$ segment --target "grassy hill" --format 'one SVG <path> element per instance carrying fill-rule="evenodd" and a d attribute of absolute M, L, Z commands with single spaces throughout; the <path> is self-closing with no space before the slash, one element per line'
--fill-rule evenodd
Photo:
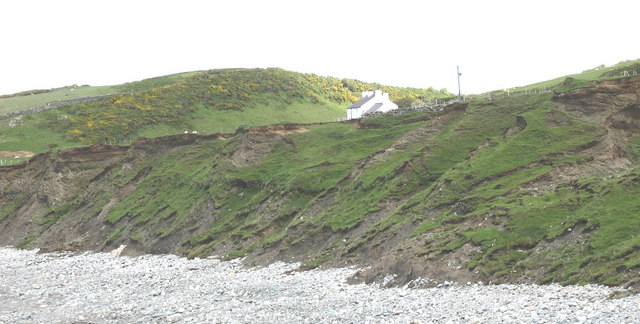
<path fill-rule="evenodd" d="M 225 69 L 181 74 L 156 78 L 107 88 L 93 87 L 66 88 L 44 93 L 0 99 L 0 104 L 5 100 L 23 100 L 23 108 L 36 103 L 26 101 L 31 97 L 48 96 L 37 103 L 54 98 L 64 98 L 69 93 L 96 94 L 118 92 L 113 95 L 99 100 L 57 108 L 25 116 L 11 128 L 8 122 L 16 117 L 5 118 L 0 124 L 0 151 L 17 151 L 44 152 L 50 150 L 97 143 L 114 144 L 129 144 L 132 139 L 140 136 L 151 137 L 195 131 L 202 133 L 233 133 L 237 128 L 276 123 L 327 122 L 346 115 L 345 108 L 360 95 L 360 91 L 380 88 L 390 93 L 392 98 L 410 104 L 420 101 L 430 101 L 436 98 L 446 98 L 451 96 L 446 90 L 399 88 L 361 82 L 354 80 L 321 77 L 311 74 L 303 74 L 277 69 Z"/>
<path fill-rule="evenodd" d="M 118 85 L 104 86 L 91 86 L 87 85 L 79 86 L 76 85 L 51 89 L 30 90 L 14 94 L 0 95 L 0 115 L 5 113 L 23 110 L 30 108 L 41 106 L 58 101 L 87 97 L 107 95 L 111 94 L 130 93 L 149 90 L 178 82 L 200 72 L 187 72 L 142 80 Z"/>
<path fill-rule="evenodd" d="M 24 110 L 30 108 L 46 105 L 48 103 L 65 100 L 74 99 L 91 96 L 97 96 L 111 94 L 116 90 L 110 86 L 104 86 L 92 87 L 87 85 L 83 86 L 74 86 L 76 85 L 47 90 L 35 90 L 27 91 L 15 94 L 0 96 L 0 114 Z"/>
<path fill-rule="evenodd" d="M 636 74 L 640 74 L 640 59 L 637 60 L 632 60 L 624 61 L 614 65 L 610 66 L 601 65 L 591 69 L 574 74 L 558 77 L 554 79 L 539 82 L 528 85 L 510 89 L 511 92 L 521 92 L 526 91 L 528 92 L 537 90 L 554 89 L 567 85 L 567 79 L 572 82 L 571 86 L 576 87 L 583 87 L 593 85 L 598 81 L 623 77 L 626 70 L 632 76 L 634 70 Z"/>
<path fill-rule="evenodd" d="M 640 246 L 639 192 L 640 124 L 639 77 L 627 77 L 597 82 L 592 86 L 453 104 L 441 112 L 418 112 L 397 116 L 339 123 L 277 125 L 241 128 L 233 134 L 185 134 L 134 140 L 130 146 L 94 145 L 38 155 L 26 165 L 0 168 L 0 177 L 5 185 L 0 191 L 0 242 L 22 246 L 106 251 L 126 243 L 129 253 L 175 253 L 192 257 L 216 255 L 228 258 L 247 256 L 249 264 L 263 264 L 277 260 L 302 261 L 305 269 L 325 265 L 358 265 L 370 267 L 354 276 L 354 281 L 379 281 L 393 273 L 398 285 L 421 276 L 433 280 L 557 283 L 567 284 L 590 283 L 639 286 Z M 78 106 L 60 129 L 83 131 L 70 139 L 90 143 L 111 136 L 119 140 L 145 131 L 159 133 L 194 127 L 196 113 L 249 111 L 274 106 L 269 115 L 296 105 L 321 109 L 326 102 L 347 104 L 359 85 L 276 70 L 216 71 L 198 75 L 177 84 L 131 96 L 112 97 L 104 107 L 95 102 Z M 135 127 L 94 129 L 87 124 L 104 122 L 126 121 L 137 123 Z M 256 74 L 269 81 L 253 85 L 247 80 Z M 201 127 L 222 127 L 214 118 Z M 164 128 L 148 122 L 155 117 Z M 190 89 L 188 95 L 178 90 L 182 87 Z M 264 93 L 254 98 L 249 93 Z"/>

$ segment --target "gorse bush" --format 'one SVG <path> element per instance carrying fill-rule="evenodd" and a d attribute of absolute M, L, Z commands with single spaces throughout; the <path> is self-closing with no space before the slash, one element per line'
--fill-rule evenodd
<path fill-rule="evenodd" d="M 118 141 L 130 138 L 142 127 L 159 124 L 167 124 L 180 127 L 186 117 L 198 110 L 227 110 L 244 111 L 249 105 L 278 103 L 283 106 L 297 102 L 321 102 L 348 103 L 358 99 L 361 91 L 376 89 L 381 89 L 389 93 L 392 100 L 400 100 L 404 102 L 426 101 L 434 98 L 451 96 L 446 90 L 401 88 L 391 87 L 351 80 L 297 73 L 275 68 L 268 69 L 228 69 L 203 72 L 174 83 L 149 90 L 117 95 L 98 101 L 90 102 L 74 106 L 71 112 L 73 116 L 68 119 L 65 127 L 68 135 L 74 139 L 87 143 L 94 143 Z"/>

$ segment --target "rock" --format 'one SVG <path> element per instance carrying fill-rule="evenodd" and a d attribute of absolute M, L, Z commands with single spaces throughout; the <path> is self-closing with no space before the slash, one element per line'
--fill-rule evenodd
<path fill-rule="evenodd" d="M 126 249 L 127 245 L 120 245 L 119 247 L 111 251 L 110 254 L 115 257 L 117 257 L 121 256 L 121 255 L 125 249 Z"/>
<path fill-rule="evenodd" d="M 177 313 L 175 314 L 174 314 L 167 316 L 167 320 L 171 322 L 173 322 L 180 321 L 182 318 L 183 317 L 182 314 Z"/>
<path fill-rule="evenodd" d="M 358 270 L 354 268 L 314 270 L 283 275 L 287 271 L 298 268 L 298 264 L 277 263 L 267 267 L 245 269 L 239 261 L 210 263 L 208 259 L 189 260 L 172 256 L 143 256 L 132 258 L 115 258 L 103 253 L 90 253 L 79 255 L 51 254 L 0 248 L 0 290 L 9 293 L 0 295 L 0 322 L 67 322 L 71 319 L 81 322 L 310 322 L 316 323 L 341 322 L 459 323 L 521 322 L 526 323 L 607 323 L 634 322 L 640 312 L 640 296 L 632 295 L 617 299 L 606 298 L 616 289 L 600 286 L 481 285 L 477 284 L 458 285 L 448 281 L 439 284 L 441 289 L 383 288 L 373 285 L 347 285 L 346 280 Z M 37 311 L 25 313 L 24 308 Z M 193 272 L 189 268 L 202 269 Z"/>

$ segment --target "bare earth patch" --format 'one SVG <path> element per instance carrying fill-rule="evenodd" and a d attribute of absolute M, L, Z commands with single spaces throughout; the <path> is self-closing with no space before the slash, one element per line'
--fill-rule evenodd
<path fill-rule="evenodd" d="M 25 151 L 18 151 L 14 152 L 8 151 L 0 151 L 0 158 L 29 158 L 34 156 L 35 155 L 33 152 Z"/>

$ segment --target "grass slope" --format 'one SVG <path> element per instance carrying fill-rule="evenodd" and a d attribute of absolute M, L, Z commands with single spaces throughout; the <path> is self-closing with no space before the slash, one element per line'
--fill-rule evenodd
<path fill-rule="evenodd" d="M 513 91 L 533 90 L 536 89 L 557 87 L 563 83 L 568 78 L 575 79 L 583 82 L 584 86 L 593 84 L 593 81 L 601 80 L 611 78 L 621 77 L 624 71 L 631 72 L 634 70 L 638 73 L 640 73 L 640 59 L 638 60 L 630 60 L 621 62 L 612 66 L 606 66 L 602 65 L 582 72 L 566 76 L 559 77 L 554 79 L 540 82 L 525 86 L 513 88 Z"/>
<path fill-rule="evenodd" d="M 47 103 L 84 97 L 105 95 L 115 93 L 115 89 L 110 86 L 71 86 L 47 90 L 39 90 L 43 92 L 37 90 L 30 92 L 26 92 L 22 95 L 0 98 L 0 114 L 11 112 L 24 110 L 30 108 L 46 105 Z"/>
<path fill-rule="evenodd" d="M 167 250 L 192 256 L 223 254 L 229 257 L 256 255 L 266 251 L 298 256 L 309 268 L 329 262 L 378 262 L 364 257 L 379 248 L 399 254 L 390 262 L 412 262 L 416 264 L 447 263 L 448 257 L 473 246 L 461 267 L 473 272 L 477 278 L 499 282 L 524 281 L 574 283 L 638 284 L 637 269 L 640 265 L 640 222 L 637 215 L 640 178 L 636 159 L 628 166 L 613 173 L 593 168 L 596 159 L 589 149 L 608 133 L 601 125 L 564 111 L 553 102 L 554 94 L 544 93 L 459 104 L 442 113 L 414 113 L 401 116 L 364 120 L 358 124 L 335 123 L 284 128 L 280 133 L 266 129 L 241 132 L 227 140 L 204 140 L 171 145 L 177 138 L 160 145 L 134 145 L 123 159 L 133 167 L 126 168 L 119 162 L 78 185 L 88 189 L 36 219 L 42 231 L 25 233 L 25 245 L 36 244 L 49 228 L 68 227 L 79 219 L 94 219 L 102 214 L 101 226 L 106 229 L 101 246 L 108 248 L 122 244 L 158 249 L 158 244 L 168 244 Z M 18 207 L 7 200 L 0 211 L 1 217 L 10 219 Z M 29 195 L 14 188 L 2 195 L 24 201 Z M 622 149 L 634 152 L 634 137 L 618 142 Z M 559 176 L 569 170 L 586 170 L 579 176 Z"/>
<path fill-rule="evenodd" d="M 119 85 L 101 86 L 88 86 L 90 85 L 76 86 L 76 85 L 46 90 L 37 90 L 25 91 L 17 94 L 0 96 L 0 115 L 5 113 L 12 112 L 45 105 L 54 102 L 85 97 L 98 96 L 121 93 L 130 93 L 148 90 L 164 86 L 178 82 L 200 72 L 188 72 L 152 78 L 134 82 Z"/>
<path fill-rule="evenodd" d="M 63 148 L 96 143 L 127 144 L 134 138 L 140 136 L 153 137 L 192 131 L 203 133 L 233 132 L 239 127 L 280 123 L 302 123 L 334 121 L 345 114 L 344 109 L 364 90 L 379 88 L 389 92 L 394 99 L 410 103 L 451 96 L 446 90 L 399 88 L 366 83 L 355 80 L 328 78 L 276 69 L 225 69 L 198 73 L 194 72 L 156 78 L 102 89 L 88 87 L 66 88 L 40 94 L 6 98 L 0 100 L 27 99 L 40 96 L 66 96 L 72 89 L 75 94 L 83 91 L 110 92 L 114 91 L 120 93 L 100 100 L 68 106 L 31 115 L 26 115 L 16 127 L 10 127 L 7 122 L 15 117 L 6 118 L 0 126 L 0 150 L 42 152 L 55 148 Z"/>
<path fill-rule="evenodd" d="M 210 255 L 293 258 L 311 267 L 327 264 L 359 263 L 376 266 L 367 271 L 394 271 L 409 280 L 419 275 L 445 276 L 462 268 L 478 279 L 497 282 L 588 283 L 640 285 L 640 221 L 638 217 L 640 125 L 637 99 L 638 77 L 607 81 L 604 87 L 575 91 L 570 84 L 554 93 L 532 94 L 454 104 L 441 113 L 424 112 L 345 123 L 276 126 L 241 130 L 228 139 L 184 135 L 135 142 L 123 156 L 77 163 L 83 155 L 64 161 L 65 151 L 57 152 L 9 172 L 26 174 L 9 183 L 0 196 L 0 220 L 5 227 L 18 226 L 24 235 L 21 246 L 45 245 L 65 230 L 63 246 L 108 249 L 124 243 L 147 251 L 179 253 L 193 257 Z M 199 127 L 211 132 L 241 122 L 250 126 L 285 118 L 295 123 L 297 111 L 314 110 L 313 120 L 329 114 L 365 85 L 339 80 L 270 69 L 266 70 L 224 70 L 200 74 L 168 86 L 114 98 L 102 103 L 90 103 L 32 116 L 51 120 L 51 130 L 79 130 L 75 137 L 63 137 L 60 141 L 82 140 L 89 143 L 105 139 L 124 140 L 144 132 L 155 135 Z M 567 108 L 558 101 L 578 92 L 581 113 Z M 28 186 L 24 179 L 44 184 L 45 192 Z M 23 205 L 30 212 L 23 225 L 18 220 Z M 56 178 L 68 179 L 56 196 Z M 614 166 L 616 156 L 628 159 L 623 166 Z M 438 263 L 445 271 L 423 270 Z M 395 95 L 410 95 L 413 90 L 399 89 Z M 610 117 L 623 113 L 625 124 Z M 87 238 L 86 227 L 96 231 Z M 93 145 L 89 150 L 109 149 Z"/>

